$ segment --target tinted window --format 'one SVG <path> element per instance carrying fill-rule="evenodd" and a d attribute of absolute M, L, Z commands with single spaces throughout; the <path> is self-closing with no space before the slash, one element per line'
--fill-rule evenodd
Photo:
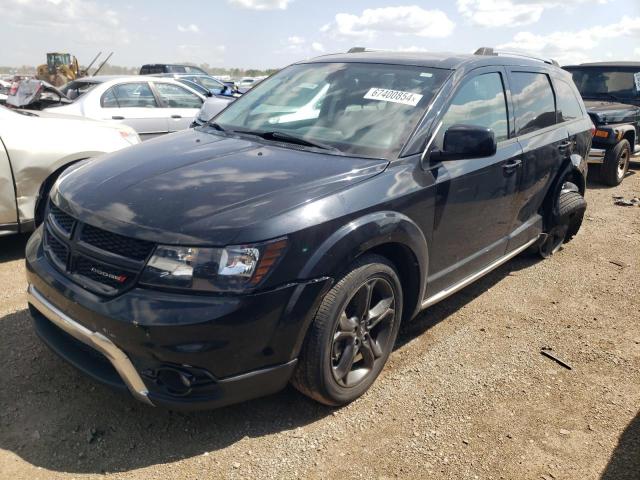
<path fill-rule="evenodd" d="M 105 108 L 133 108 L 138 107 L 145 108 L 158 106 L 149 86 L 146 82 L 142 83 L 128 83 L 117 85 L 113 87 L 103 94 L 101 101 L 101 105 Z"/>
<path fill-rule="evenodd" d="M 555 124 L 555 103 L 554 96 L 548 76 L 546 74 L 525 72 L 513 72 L 511 85 L 512 93 L 515 105 L 516 125 L 516 131 L 518 135 L 526 134 Z"/>
<path fill-rule="evenodd" d="M 164 83 L 155 83 L 156 89 L 165 106 L 169 108 L 200 108 L 202 103 L 201 99 L 196 94 L 176 85 Z"/>
<path fill-rule="evenodd" d="M 497 141 L 508 139 L 508 126 L 506 102 L 501 75 L 497 73 L 488 73 L 473 78 L 465 83 L 456 94 L 443 119 L 436 145 L 442 148 L 442 140 L 447 129 L 453 125 L 460 124 L 490 128 L 494 131 Z"/>
<path fill-rule="evenodd" d="M 556 88 L 557 108 L 557 114 L 558 122 L 562 122 L 574 120 L 582 117 L 583 113 L 579 102 L 574 92 L 574 89 L 567 83 L 561 80 L 557 80 L 555 83 Z"/>
<path fill-rule="evenodd" d="M 165 67 L 167 72 L 176 73 L 186 73 L 186 71 L 184 67 L 182 66 L 173 65 L 169 65 Z"/>

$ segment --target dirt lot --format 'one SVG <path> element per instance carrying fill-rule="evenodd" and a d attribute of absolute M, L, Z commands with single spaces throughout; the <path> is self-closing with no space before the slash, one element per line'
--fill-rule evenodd
<path fill-rule="evenodd" d="M 23 260 L 24 238 L 0 239 L 0 478 L 30 480 L 112 476 L 116 478 L 305 478 L 596 479 L 640 479 L 640 208 L 614 206 L 612 195 L 640 196 L 640 171 L 637 166 L 620 188 L 612 189 L 589 185 L 587 219 L 578 237 L 552 258 L 543 262 L 523 255 L 430 310 L 405 327 L 390 363 L 369 393 L 346 408 L 334 410 L 313 403 L 290 388 L 280 394 L 212 412 L 181 414 L 149 408 L 92 383 L 47 350 L 35 337 L 27 314 Z M 545 346 L 574 367 L 569 371 L 539 353 Z"/>

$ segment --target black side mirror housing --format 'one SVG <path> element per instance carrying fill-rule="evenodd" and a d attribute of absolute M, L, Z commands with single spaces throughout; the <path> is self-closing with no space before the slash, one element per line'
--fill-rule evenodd
<path fill-rule="evenodd" d="M 467 125 L 458 124 L 452 126 L 445 132 L 442 151 L 435 151 L 431 152 L 431 158 L 438 161 L 463 159 L 472 158 L 485 158 L 495 155 L 497 148 L 497 144 L 494 131 L 489 128 Z"/>

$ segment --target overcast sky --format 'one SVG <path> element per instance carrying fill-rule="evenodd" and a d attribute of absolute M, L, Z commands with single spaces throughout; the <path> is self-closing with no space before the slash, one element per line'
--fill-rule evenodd
<path fill-rule="evenodd" d="M 115 51 L 111 64 L 136 67 L 144 63 L 189 61 L 227 67 L 262 68 L 284 66 L 295 61 L 323 53 L 343 51 L 354 45 L 385 49 L 471 52 L 480 46 L 500 46 L 506 49 L 523 49 L 556 58 L 563 64 L 591 60 L 640 60 L 640 0 L 451 0 L 447 2 L 431 0 L 414 1 L 370 0 L 135 0 L 0 0 L 0 66 L 36 65 L 43 62 L 47 51 L 69 51 L 85 64 L 99 51 Z"/>

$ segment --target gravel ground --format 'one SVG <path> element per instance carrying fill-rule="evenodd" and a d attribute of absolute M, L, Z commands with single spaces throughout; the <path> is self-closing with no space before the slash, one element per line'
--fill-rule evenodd
<path fill-rule="evenodd" d="M 34 335 L 27 313 L 22 252 L 26 238 L 0 239 L 0 448 L 0 478 L 30 480 L 108 477 L 128 479 L 284 478 L 575 479 L 640 479 L 640 208 L 615 206 L 611 195 L 640 196 L 640 171 L 637 164 L 622 186 L 611 189 L 592 184 L 586 194 L 589 205 L 584 227 L 574 241 L 546 262 L 522 255 L 454 296 L 433 307 L 405 327 L 388 365 L 369 393 L 346 408 L 335 410 L 314 403 L 290 388 L 277 395 L 210 412 L 183 414 L 149 408 L 91 382 L 47 350 Z M 539 353 L 544 346 L 573 367 L 570 371 Z"/>

